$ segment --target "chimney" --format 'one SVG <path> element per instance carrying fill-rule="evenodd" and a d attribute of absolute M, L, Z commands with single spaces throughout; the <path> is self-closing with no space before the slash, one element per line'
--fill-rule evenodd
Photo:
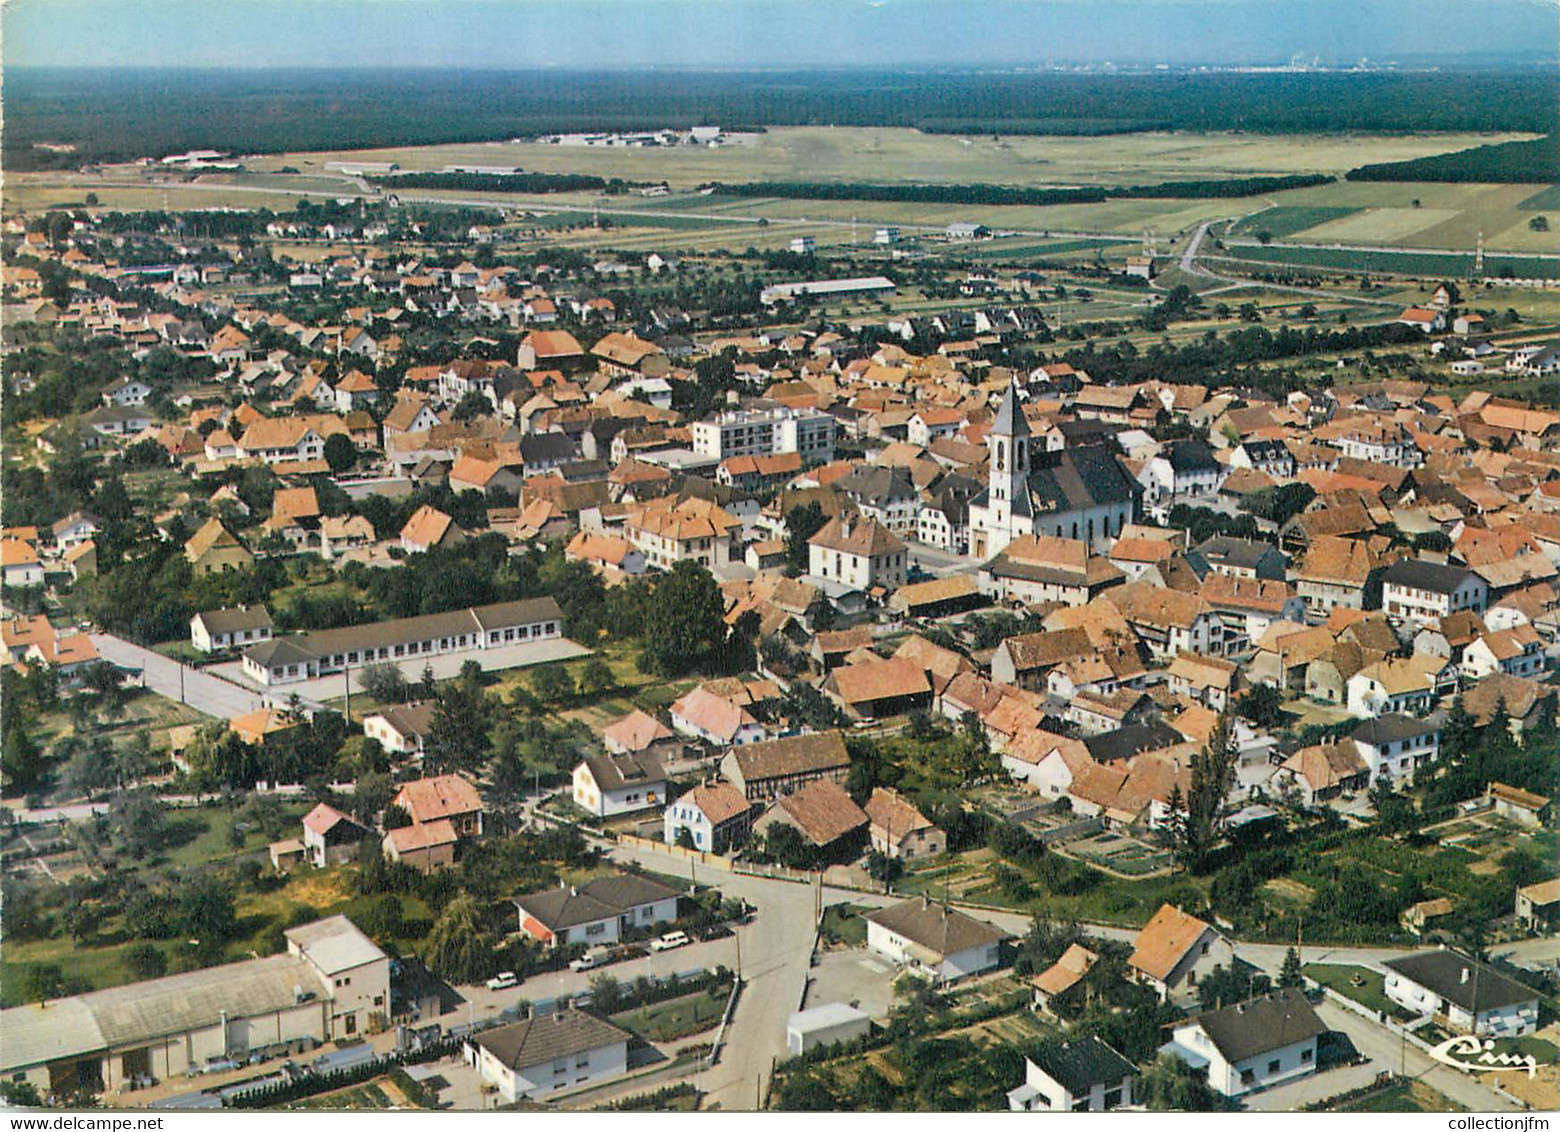
<path fill-rule="evenodd" d="M 1461 970 L 1460 983 L 1465 984 L 1469 982 L 1471 973 L 1469 967 L 1463 967 Z"/>

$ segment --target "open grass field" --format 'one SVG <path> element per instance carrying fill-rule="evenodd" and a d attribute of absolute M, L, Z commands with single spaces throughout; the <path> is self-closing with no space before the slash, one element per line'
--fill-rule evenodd
<path fill-rule="evenodd" d="M 1228 247 L 1222 255 L 1235 259 L 1288 266 L 1329 268 L 1334 270 L 1452 278 L 1466 278 L 1472 273 L 1474 257 L 1469 253 L 1396 252 L 1322 248 L 1298 248 L 1276 244 L 1265 247 L 1255 246 Z M 1508 255 L 1485 255 L 1485 273 L 1493 276 L 1508 266 L 1518 278 L 1560 278 L 1560 261 Z"/>
<path fill-rule="evenodd" d="M 935 135 L 904 128 L 775 127 L 762 134 L 734 135 L 721 147 L 638 148 L 562 146 L 536 142 L 493 143 L 264 156 L 247 162 L 252 171 L 274 171 L 287 165 L 317 176 L 329 161 L 396 162 L 404 171 L 437 170 L 454 163 L 513 166 L 536 172 L 574 172 L 645 181 L 665 180 L 679 188 L 712 181 L 801 180 L 949 183 L 983 182 L 1015 185 L 1142 184 L 1213 177 L 1345 171 L 1367 161 L 1392 161 L 1458 150 L 1528 135 L 1427 134 L 1391 136 L 1297 135 L 1274 137 L 1253 134 L 1172 132 L 1096 137 L 1011 137 Z"/>
<path fill-rule="evenodd" d="M 982 137 L 922 134 L 911 129 L 794 127 L 745 136 L 723 147 L 617 148 L 500 143 L 286 154 L 253 158 L 244 174 L 208 174 L 195 183 L 140 184 L 142 173 L 130 167 L 110 167 L 101 177 L 59 173 L 17 175 L 7 179 L 3 197 L 8 210 L 79 204 L 93 191 L 104 209 L 241 206 L 291 210 L 299 197 L 265 190 L 285 187 L 321 198 L 359 193 L 354 181 L 325 170 L 327 161 L 394 161 L 406 171 L 437 170 L 454 163 L 518 166 L 530 172 L 581 173 L 671 184 L 673 196 L 654 198 L 577 193 L 527 197 L 462 191 L 461 200 L 544 210 L 601 208 L 661 214 L 613 218 L 615 230 L 605 235 L 629 248 L 657 246 L 687 250 L 783 246 L 793 234 L 811 234 L 824 245 L 849 242 L 851 221 L 858 219 L 867 240 L 876 224 L 941 228 L 958 219 L 1031 232 L 1183 233 L 1207 219 L 1238 218 L 1266 209 L 1258 224 L 1281 238 L 1302 233 L 1355 242 L 1471 247 L 1481 230 L 1489 247 L 1541 251 L 1559 238 L 1527 229 L 1537 199 L 1530 186 L 1433 185 L 1343 182 L 1260 197 L 1219 200 L 1120 200 L 1044 207 L 751 199 L 699 194 L 696 187 L 712 181 L 800 180 L 954 184 L 979 182 L 1033 187 L 1110 185 L 1316 172 L 1339 174 L 1365 161 L 1395 160 L 1454 150 L 1518 135 L 1294 136 L 1158 133 L 1103 137 Z M 595 247 L 592 231 L 557 234 L 563 242 Z M 761 217 L 770 228 L 754 232 Z"/>

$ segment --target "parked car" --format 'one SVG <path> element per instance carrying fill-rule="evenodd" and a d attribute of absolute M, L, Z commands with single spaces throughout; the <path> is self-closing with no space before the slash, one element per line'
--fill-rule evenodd
<path fill-rule="evenodd" d="M 518 985 L 519 981 L 515 973 L 505 971 L 487 980 L 486 985 L 488 989 L 498 991 L 512 988 Z"/>
<path fill-rule="evenodd" d="M 577 972 L 587 971 L 604 964 L 607 960 L 606 952 L 599 951 L 591 951 L 576 958 L 569 963 L 570 969 Z"/>
<path fill-rule="evenodd" d="M 682 931 L 674 931 L 664 934 L 650 943 L 651 950 L 657 952 L 671 950 L 689 944 L 690 940 L 686 933 Z"/>

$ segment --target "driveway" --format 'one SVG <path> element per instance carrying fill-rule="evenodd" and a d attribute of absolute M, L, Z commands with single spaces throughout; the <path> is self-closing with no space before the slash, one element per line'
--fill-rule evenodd
<path fill-rule="evenodd" d="M 232 719 L 265 707 L 265 698 L 255 691 L 185 665 L 114 635 L 95 633 L 89 636 L 103 658 L 122 668 L 140 670 L 143 686 L 168 699 L 184 703 L 205 714 L 224 719 Z"/>

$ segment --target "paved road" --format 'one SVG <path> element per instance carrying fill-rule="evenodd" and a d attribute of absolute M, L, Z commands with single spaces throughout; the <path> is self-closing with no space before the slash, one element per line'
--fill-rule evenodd
<path fill-rule="evenodd" d="M 184 703 L 208 715 L 224 719 L 231 719 L 265 707 L 265 700 L 261 695 L 204 673 L 113 635 L 94 632 L 90 638 L 103 658 L 123 668 L 138 669 L 142 672 L 144 686 L 167 698 Z"/>
<path fill-rule="evenodd" d="M 1178 264 L 1180 270 L 1185 273 L 1217 282 L 1224 285 L 1213 290 L 1202 292 L 1205 296 L 1243 288 L 1257 288 L 1287 294 L 1294 294 L 1316 299 L 1367 306 L 1395 308 L 1398 304 L 1390 301 L 1344 295 L 1324 290 L 1275 284 L 1219 274 L 1203 266 L 1198 262 L 1201 246 L 1212 224 L 1223 222 L 1217 219 L 1201 223 L 1184 249 Z"/>

